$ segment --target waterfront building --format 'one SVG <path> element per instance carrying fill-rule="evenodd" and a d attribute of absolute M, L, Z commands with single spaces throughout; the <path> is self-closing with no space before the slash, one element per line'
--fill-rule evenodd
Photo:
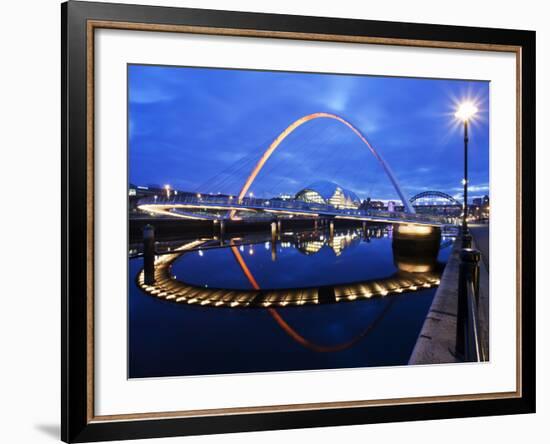
<path fill-rule="evenodd" d="M 318 181 L 301 190 L 296 194 L 295 199 L 303 202 L 325 204 L 341 209 L 355 209 L 359 208 L 361 201 L 355 193 L 340 186 L 333 182 L 325 181 Z"/>

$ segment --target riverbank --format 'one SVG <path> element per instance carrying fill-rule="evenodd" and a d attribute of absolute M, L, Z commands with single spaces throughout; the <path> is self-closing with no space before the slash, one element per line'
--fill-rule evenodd
<path fill-rule="evenodd" d="M 452 252 L 449 258 L 433 301 L 425 320 L 409 361 L 410 365 L 421 365 L 460 362 L 455 355 L 458 302 L 458 283 L 460 260 L 461 239 L 459 236 L 454 243 Z M 485 349 L 489 351 L 489 281 L 488 260 L 488 226 L 486 227 L 474 227 L 472 247 L 481 250 L 483 259 L 480 263 L 480 284 L 479 315 L 482 341 L 484 342 Z M 483 239 L 487 239 L 485 245 Z"/>

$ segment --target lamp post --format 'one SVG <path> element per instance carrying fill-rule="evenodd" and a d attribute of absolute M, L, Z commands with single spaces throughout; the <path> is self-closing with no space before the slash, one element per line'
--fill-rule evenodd
<path fill-rule="evenodd" d="M 470 121 L 478 111 L 477 107 L 472 102 L 465 102 L 460 104 L 455 114 L 456 118 L 463 122 L 464 126 L 464 176 L 463 180 L 464 192 L 463 215 L 462 228 L 463 236 L 468 234 L 467 218 L 468 212 L 468 143 L 469 139 L 468 134 L 468 125 Z"/>

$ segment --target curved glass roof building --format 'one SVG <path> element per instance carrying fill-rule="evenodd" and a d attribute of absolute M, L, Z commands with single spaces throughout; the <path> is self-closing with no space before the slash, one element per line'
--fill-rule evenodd
<path fill-rule="evenodd" d="M 318 181 L 311 184 L 298 192 L 295 196 L 296 200 L 313 203 L 326 204 L 330 205 L 336 208 L 345 209 L 355 209 L 359 207 L 360 203 L 360 199 L 355 193 L 340 186 L 333 182 L 327 181 Z"/>

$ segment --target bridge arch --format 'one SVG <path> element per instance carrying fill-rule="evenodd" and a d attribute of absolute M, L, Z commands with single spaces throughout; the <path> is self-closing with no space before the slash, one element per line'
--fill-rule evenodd
<path fill-rule="evenodd" d="M 410 204 L 412 204 L 419 199 L 427 197 L 436 197 L 444 199 L 448 201 L 454 205 L 462 207 L 462 204 L 450 195 L 443 192 L 430 190 L 429 191 L 425 191 L 417 194 L 410 198 Z"/>
<path fill-rule="evenodd" d="M 335 120 L 343 124 L 351 130 L 360 139 L 379 162 L 387 175 L 403 203 L 406 212 L 411 213 L 416 213 L 409 200 L 405 195 L 388 165 L 357 128 L 343 118 L 335 114 L 323 112 L 319 112 L 306 115 L 298 119 L 292 123 L 284 130 L 277 137 L 265 151 L 251 172 L 241 189 L 238 195 L 238 202 L 242 201 L 252 184 L 269 158 L 283 141 L 287 137 L 295 130 L 302 125 L 312 120 L 320 118 L 327 118 Z M 235 211 L 230 211 L 230 218 L 233 218 Z"/>

